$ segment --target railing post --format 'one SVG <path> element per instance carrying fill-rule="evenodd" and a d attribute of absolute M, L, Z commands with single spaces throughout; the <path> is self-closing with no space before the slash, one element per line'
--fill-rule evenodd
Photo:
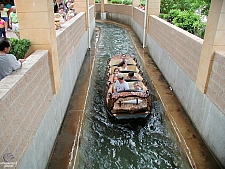
<path fill-rule="evenodd" d="M 206 93 L 209 80 L 211 71 L 212 71 L 212 65 L 215 51 L 220 50 L 225 50 L 225 37 L 224 39 L 225 31 L 225 24 L 224 19 L 225 21 L 225 14 L 224 16 L 225 10 L 225 1 L 221 0 L 212 0 L 209 12 L 208 20 L 207 22 L 205 34 L 200 57 L 200 62 L 199 64 L 196 85 L 198 88 L 202 93 Z"/>
<path fill-rule="evenodd" d="M 48 50 L 49 52 L 49 61 L 51 77 L 52 77 L 53 93 L 57 93 L 59 89 L 60 85 L 60 77 L 58 57 L 57 45 L 55 25 L 54 19 L 53 2 L 48 0 L 42 0 L 44 1 L 36 0 L 27 0 L 25 4 L 24 1 L 19 0 L 15 0 L 15 4 L 17 9 L 17 13 L 19 25 L 20 38 L 23 39 L 29 39 L 31 42 L 31 46 L 28 52 L 28 54 L 30 54 L 37 50 Z"/>
<path fill-rule="evenodd" d="M 148 19 L 150 15 L 154 15 L 158 16 L 160 13 L 160 2 L 162 1 L 158 0 L 146 0 L 145 9 L 144 25 L 143 43 L 143 48 L 147 47 L 146 46 L 146 38 L 148 31 L 148 26 L 149 22 Z"/>

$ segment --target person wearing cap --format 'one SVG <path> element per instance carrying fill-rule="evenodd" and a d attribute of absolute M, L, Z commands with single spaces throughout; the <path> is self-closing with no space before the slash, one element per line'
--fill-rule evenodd
<path fill-rule="evenodd" d="M 122 73 L 118 73 L 117 77 L 118 79 L 115 84 L 114 89 L 115 94 L 117 92 L 119 92 L 125 90 L 129 90 L 129 86 L 127 82 L 125 81 Z"/>

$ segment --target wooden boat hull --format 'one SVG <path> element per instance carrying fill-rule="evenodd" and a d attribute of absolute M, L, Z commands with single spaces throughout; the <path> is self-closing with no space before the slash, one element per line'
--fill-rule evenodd
<path fill-rule="evenodd" d="M 106 76 L 105 99 L 105 103 L 106 109 L 109 115 L 113 118 L 119 120 L 129 120 L 146 119 L 150 113 L 151 103 L 149 90 L 147 86 L 147 82 L 142 76 L 142 71 L 141 71 L 137 62 L 134 58 L 127 54 L 126 55 L 126 56 L 128 68 L 126 71 L 120 70 L 120 73 L 123 73 L 125 81 L 127 82 L 129 86 L 129 90 L 126 90 L 115 93 L 114 91 L 114 87 L 115 83 L 111 80 L 110 76 L 112 76 L 114 68 L 117 67 L 119 62 L 122 55 L 120 54 L 119 54 L 109 59 L 106 70 Z M 126 78 L 127 74 L 131 71 L 135 73 L 135 79 L 128 79 Z M 137 90 L 137 89 L 133 87 L 134 83 L 135 81 L 140 87 L 141 85 L 141 90 Z"/>

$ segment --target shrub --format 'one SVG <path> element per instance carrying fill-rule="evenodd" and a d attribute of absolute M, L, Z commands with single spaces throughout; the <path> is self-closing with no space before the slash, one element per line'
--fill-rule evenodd
<path fill-rule="evenodd" d="M 24 39 L 9 38 L 11 46 L 9 53 L 15 55 L 17 59 L 23 59 L 25 58 L 25 54 L 26 54 L 28 50 L 31 45 L 31 44 L 30 40 Z"/>
<path fill-rule="evenodd" d="M 114 4 L 122 4 L 122 1 L 120 0 L 111 0 L 111 3 Z"/>
<path fill-rule="evenodd" d="M 167 20 L 169 22 L 191 33 L 203 39 L 204 35 L 206 24 L 201 22 L 201 19 L 199 15 L 192 13 L 194 12 L 188 11 L 182 11 L 178 9 L 179 10 L 172 10 L 167 14 L 161 14 L 160 17 Z"/>
<path fill-rule="evenodd" d="M 130 0 L 124 0 L 123 3 L 123 4 L 128 5 L 132 5 L 132 1 Z"/>

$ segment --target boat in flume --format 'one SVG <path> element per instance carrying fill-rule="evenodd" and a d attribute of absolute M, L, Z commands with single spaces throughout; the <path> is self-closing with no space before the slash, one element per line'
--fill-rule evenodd
<path fill-rule="evenodd" d="M 107 63 L 106 70 L 106 75 L 105 98 L 105 104 L 107 112 L 110 117 L 119 121 L 139 120 L 146 119 L 150 113 L 151 103 L 150 94 L 149 89 L 147 85 L 147 80 L 143 77 L 143 73 L 140 69 L 138 62 L 137 64 L 137 59 L 128 54 L 117 54 L 109 59 Z M 122 73 L 122 78 L 127 82 L 129 87 L 124 90 L 116 91 L 115 84 L 121 82 L 117 79 Z M 125 66 L 124 64 L 125 61 Z"/>

